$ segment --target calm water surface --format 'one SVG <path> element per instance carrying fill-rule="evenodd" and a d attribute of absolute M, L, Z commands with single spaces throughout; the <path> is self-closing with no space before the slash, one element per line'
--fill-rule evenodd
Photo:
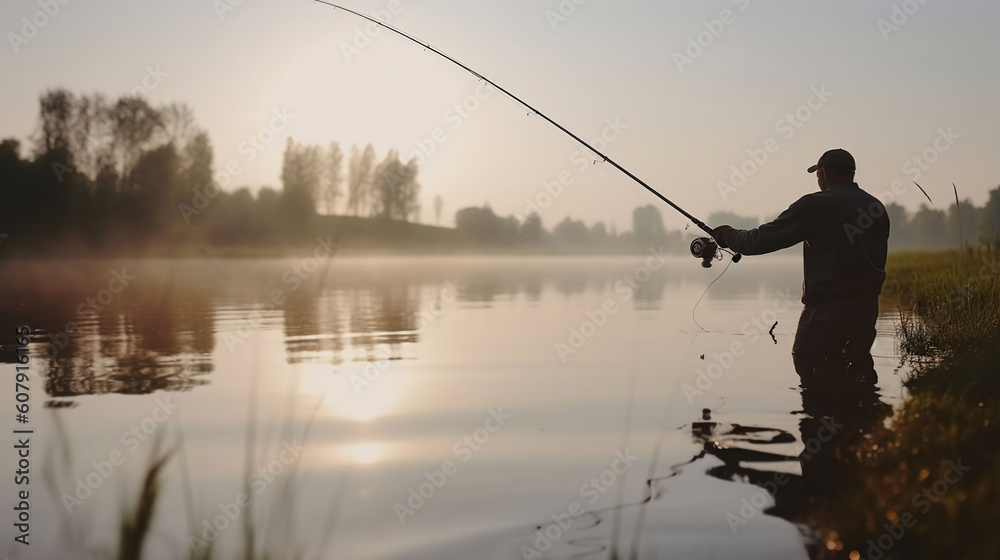
<path fill-rule="evenodd" d="M 121 514 L 136 498 L 153 451 L 170 451 L 146 551 L 150 558 L 187 558 L 192 535 L 212 540 L 221 557 L 236 557 L 248 521 L 255 527 L 259 547 L 284 557 L 301 550 L 306 558 L 427 559 L 609 558 L 613 549 L 623 558 L 807 558 L 803 535 L 793 522 L 765 513 L 777 500 L 754 483 L 776 479 L 779 499 L 797 486 L 803 403 L 789 353 L 800 309 L 801 260 L 782 256 L 749 259 L 729 269 L 691 313 L 695 303 L 723 267 L 704 270 L 691 258 L 669 257 L 664 264 L 643 258 L 337 258 L 325 271 L 301 260 L 105 261 L 7 263 L 0 267 L 2 343 L 9 348 L 13 325 L 26 322 L 35 330 L 32 347 L 32 547 L 1 550 L 15 559 L 113 553 Z M 883 402 L 897 404 L 902 394 L 890 315 L 882 318 L 874 351 Z M 3 500 L 15 493 L 11 477 L 2 477 Z M 2 542 L 13 542 L 13 527 L 5 521 Z M 237 504 L 243 491 L 254 498 L 249 508 Z M 14 396 L 5 388 L 4 410 Z"/>

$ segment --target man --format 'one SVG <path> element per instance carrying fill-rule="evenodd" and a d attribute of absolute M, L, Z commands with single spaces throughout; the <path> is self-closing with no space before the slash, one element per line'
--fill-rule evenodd
<path fill-rule="evenodd" d="M 769 253 L 803 242 L 804 282 L 802 301 L 805 306 L 800 318 L 793 347 L 793 357 L 797 371 L 804 380 L 839 380 L 846 374 L 853 380 L 874 383 L 874 370 L 870 350 L 876 334 L 875 325 L 878 313 L 878 300 L 885 278 L 885 265 L 890 224 L 883 204 L 854 183 L 856 165 L 853 156 L 843 148 L 827 151 L 807 172 L 816 174 L 820 191 L 803 196 L 771 222 L 750 230 L 740 230 L 724 225 L 713 229 L 713 236 L 721 247 L 748 255 Z"/>

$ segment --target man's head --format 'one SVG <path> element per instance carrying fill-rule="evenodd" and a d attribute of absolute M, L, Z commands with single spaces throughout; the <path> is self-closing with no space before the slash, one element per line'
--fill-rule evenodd
<path fill-rule="evenodd" d="M 807 172 L 817 174 L 817 180 L 821 191 L 832 185 L 843 183 L 853 183 L 856 169 L 856 164 L 852 155 L 845 150 L 840 148 L 824 152 L 817 164 L 810 167 Z"/>

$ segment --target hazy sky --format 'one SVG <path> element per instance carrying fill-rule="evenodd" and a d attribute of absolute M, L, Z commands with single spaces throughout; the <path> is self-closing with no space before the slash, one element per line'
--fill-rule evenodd
<path fill-rule="evenodd" d="M 479 2 L 451 0 L 342 0 L 350 7 L 370 14 L 395 9 L 390 21 L 476 68 L 587 139 L 614 136 L 606 152 L 698 217 L 721 209 L 761 217 L 774 215 L 816 184 L 805 171 L 828 147 L 852 150 L 859 163 L 858 182 L 872 193 L 887 191 L 899 180 L 894 200 L 915 210 L 923 198 L 910 182 L 916 177 L 941 209 L 948 205 L 952 180 L 962 195 L 981 205 L 1000 182 L 1000 63 L 1000 4 L 981 0 L 809 1 L 720 0 L 706 1 L 518 0 Z M 4 75 L 0 136 L 26 139 L 35 128 L 38 94 L 50 87 L 120 95 L 146 83 L 152 102 L 186 101 L 213 140 L 217 169 L 236 159 L 243 169 L 229 187 L 277 185 L 285 137 L 312 143 L 373 144 L 381 157 L 391 147 L 408 156 L 424 147 L 422 183 L 425 221 L 432 222 L 431 199 L 440 192 L 446 201 L 444 224 L 462 207 L 489 202 L 497 213 L 524 215 L 528 198 L 539 203 L 544 222 L 550 227 L 568 214 L 591 223 L 600 220 L 628 229 L 634 206 L 656 200 L 606 165 L 582 165 L 571 141 L 500 94 L 481 89 L 473 77 L 435 55 L 384 31 L 367 38 L 362 20 L 309 0 L 63 0 L 54 16 L 38 16 L 47 0 L 4 0 L 0 12 L 6 44 L 0 49 Z M 295 115 L 252 162 L 239 145 L 271 124 L 275 110 Z M 561 176 L 571 182 L 550 199 L 542 185 Z M 732 185 L 733 165 L 751 171 L 742 186 Z M 685 219 L 663 207 L 668 226 L 681 227 Z M 32 37 L 22 18 L 45 22 Z M 346 44 L 360 51 L 345 55 Z"/>

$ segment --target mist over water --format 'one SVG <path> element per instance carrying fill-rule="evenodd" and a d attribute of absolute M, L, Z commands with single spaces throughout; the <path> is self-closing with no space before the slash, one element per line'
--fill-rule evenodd
<path fill-rule="evenodd" d="M 237 512 L 213 541 L 223 555 L 241 544 L 243 515 L 253 516 L 262 540 L 279 549 L 321 550 L 326 558 L 561 558 L 635 550 L 643 557 L 806 557 L 797 525 L 763 512 L 777 504 L 763 483 L 800 475 L 802 401 L 790 352 L 800 305 L 801 261 L 778 255 L 735 264 L 706 294 L 692 318 L 692 306 L 723 269 L 702 270 L 691 258 L 665 257 L 662 262 L 641 257 L 344 258 L 314 268 L 301 259 L 271 260 L 45 261 L 8 263 L 0 267 L 2 314 L 9 324 L 25 321 L 39 334 L 32 341 L 38 481 L 34 485 L 33 522 L 51 532 L 30 549 L 39 559 L 77 540 L 81 548 L 112 550 L 124 504 L 132 502 L 159 437 L 161 448 L 183 446 L 168 462 L 148 548 L 151 558 L 175 558 L 220 515 Z M 874 351 L 882 401 L 895 405 L 901 396 L 890 318 L 881 321 Z M 772 485 L 781 501 L 798 492 L 796 483 Z M 67 511 L 65 494 L 78 498 L 80 480 L 91 492 Z M 255 499 L 251 509 L 232 508 L 244 489 Z M 117 451 L 123 460 L 105 477 L 100 467 Z M 40 473 L 56 473 L 54 488 Z"/>

